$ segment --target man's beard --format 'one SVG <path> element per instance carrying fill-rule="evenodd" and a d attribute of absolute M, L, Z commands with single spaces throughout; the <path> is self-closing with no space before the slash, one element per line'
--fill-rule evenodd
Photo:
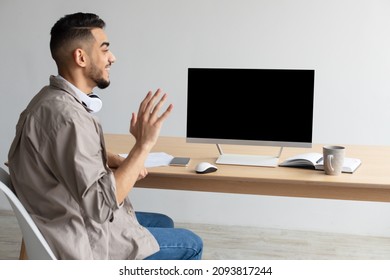
<path fill-rule="evenodd" d="M 99 70 L 93 62 L 89 75 L 90 77 L 96 84 L 96 85 L 99 89 L 103 89 L 107 88 L 110 84 L 110 80 L 105 80 L 102 76 L 102 71 Z"/>
<path fill-rule="evenodd" d="M 98 79 L 94 79 L 94 81 L 99 89 L 103 89 L 107 88 L 110 84 L 110 81 L 109 80 L 105 80 L 102 78 Z"/>

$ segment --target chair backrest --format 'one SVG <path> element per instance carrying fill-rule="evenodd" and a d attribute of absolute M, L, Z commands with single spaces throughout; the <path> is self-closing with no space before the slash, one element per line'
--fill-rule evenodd
<path fill-rule="evenodd" d="M 0 189 L 6 196 L 12 207 L 14 211 L 23 236 L 25 246 L 28 259 L 33 260 L 48 260 L 57 259 L 43 236 L 29 214 L 19 200 L 14 192 L 11 182 L 9 174 L 4 169 L 0 167 Z"/>

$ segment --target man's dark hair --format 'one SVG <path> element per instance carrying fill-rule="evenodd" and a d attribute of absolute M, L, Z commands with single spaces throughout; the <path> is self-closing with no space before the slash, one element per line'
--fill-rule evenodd
<path fill-rule="evenodd" d="M 61 59 L 59 52 L 62 48 L 70 43 L 78 41 L 82 42 L 86 42 L 94 40 L 94 38 L 90 30 L 94 28 L 99 28 L 103 29 L 106 23 L 95 14 L 89 13 L 77 13 L 66 15 L 57 21 L 51 29 L 51 33 L 50 48 L 53 59 L 58 63 Z"/>

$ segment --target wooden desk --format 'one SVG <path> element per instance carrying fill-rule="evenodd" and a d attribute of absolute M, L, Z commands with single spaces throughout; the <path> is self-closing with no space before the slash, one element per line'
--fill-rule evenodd
<path fill-rule="evenodd" d="M 200 144 L 186 143 L 185 138 L 175 137 L 161 137 L 152 152 L 165 152 L 174 156 L 186 156 L 192 158 L 188 167 L 174 167 L 168 166 L 151 168 L 147 177 L 138 183 L 136 187 L 178 190 L 182 190 L 247 194 L 281 196 L 353 200 L 390 202 L 390 146 L 368 146 L 346 145 L 346 156 L 362 159 L 362 164 L 354 174 L 342 174 L 338 176 L 330 176 L 321 171 L 284 167 L 271 168 L 267 167 L 236 166 L 230 165 L 218 165 L 218 172 L 206 174 L 196 174 L 194 170 L 197 163 L 204 161 L 214 163 L 218 156 L 218 151 L 215 144 Z M 134 142 L 130 135 L 105 134 L 107 149 L 115 153 L 128 153 Z M 222 147 L 225 153 L 257 154 L 262 155 L 275 155 L 280 151 L 278 147 L 237 146 L 223 145 Z M 279 162 L 286 158 L 300 153 L 313 152 L 322 152 L 322 145 L 313 145 L 313 148 L 284 148 Z"/>

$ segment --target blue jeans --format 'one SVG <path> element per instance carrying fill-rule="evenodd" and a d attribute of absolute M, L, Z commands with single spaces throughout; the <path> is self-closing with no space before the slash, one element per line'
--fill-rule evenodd
<path fill-rule="evenodd" d="M 197 260 L 201 259 L 203 248 L 203 243 L 201 238 L 189 230 L 178 228 L 174 228 L 174 223 L 171 218 L 163 214 L 142 212 L 136 212 L 136 216 L 140 224 L 148 229 L 155 238 L 160 246 L 160 250 L 154 254 L 144 259 L 147 260 Z"/>

